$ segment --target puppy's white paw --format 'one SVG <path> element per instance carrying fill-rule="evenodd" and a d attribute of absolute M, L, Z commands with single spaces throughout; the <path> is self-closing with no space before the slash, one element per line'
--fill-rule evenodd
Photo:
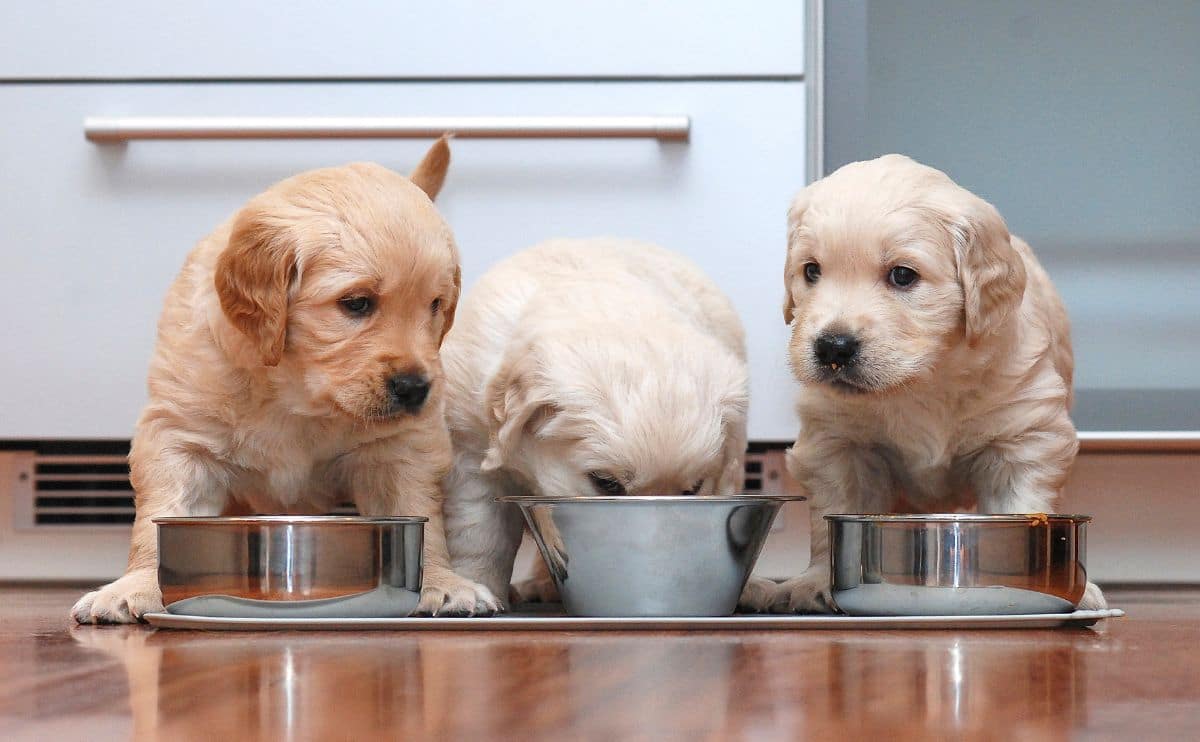
<path fill-rule="evenodd" d="M 1078 610 L 1103 610 L 1108 608 L 1107 601 L 1100 589 L 1095 583 L 1088 582 L 1085 591 L 1084 595 L 1078 606 Z"/>
<path fill-rule="evenodd" d="M 775 590 L 771 603 L 771 611 L 775 613 L 833 613 L 838 612 L 831 598 L 830 574 L 827 569 L 810 569 L 800 576 L 780 584 Z"/>
<path fill-rule="evenodd" d="M 774 600 L 776 590 L 779 586 L 773 581 L 751 575 L 738 600 L 738 609 L 745 612 L 765 612 L 769 610 Z"/>
<path fill-rule="evenodd" d="M 441 569 L 426 571 L 421 597 L 415 612 L 420 615 L 437 616 L 463 616 L 490 615 L 504 611 L 502 604 L 487 587 L 460 576 L 449 570 Z"/>
<path fill-rule="evenodd" d="M 163 608 L 161 593 L 153 570 L 139 570 L 129 573 L 108 585 L 85 595 L 76 603 L 71 612 L 72 617 L 80 624 L 118 624 L 139 622 L 146 613 L 161 612 Z"/>
<path fill-rule="evenodd" d="M 523 580 L 512 584 L 510 588 L 510 602 L 514 604 L 521 603 L 556 603 L 561 602 L 561 597 L 554 581 L 547 575 Z"/>

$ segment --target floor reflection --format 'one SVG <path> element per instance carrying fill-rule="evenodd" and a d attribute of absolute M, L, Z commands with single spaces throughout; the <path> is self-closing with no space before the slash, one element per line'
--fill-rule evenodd
<path fill-rule="evenodd" d="M 894 649 L 872 645 L 837 643 L 830 648 L 831 675 L 841 680 L 830 700 L 841 713 L 859 712 L 869 699 L 872 714 L 895 714 L 931 729 L 970 731 L 996 721 L 997 708 L 1010 711 L 1012 723 L 1022 719 L 1054 719 L 1060 721 L 1063 732 L 1072 726 L 1076 717 L 1086 712 L 1084 653 L 1074 652 L 1073 646 L 1024 641 L 1020 638 L 988 641 L 981 637 L 925 639 L 912 648 Z"/>
<path fill-rule="evenodd" d="M 1087 673 L 1089 650 L 1096 637 L 1091 631 L 1031 632 L 990 632 L 951 633 L 929 632 L 891 632 L 844 636 L 814 646 L 804 660 L 784 670 L 775 656 L 764 661 L 768 672 L 795 672 L 799 680 L 787 695 L 803 698 L 804 720 L 792 719 L 812 735 L 851 731 L 890 738 L 929 738 L 949 734 L 1003 738 L 1020 737 L 1021 731 L 1055 735 L 1086 724 L 1088 712 Z M 787 700 L 776 690 L 774 708 L 783 709 Z"/>
<path fill-rule="evenodd" d="M 135 738 L 287 739 L 391 737 L 492 738 L 519 729 L 523 735 L 546 736 L 569 729 L 578 737 L 751 737 L 771 732 L 814 736 L 857 731 L 891 738 L 935 736 L 953 732 L 1012 735 L 1023 729 L 1065 733 L 1088 722 L 1087 651 L 1098 639 L 1092 632 L 769 632 L 608 634 L 555 632 L 489 633 L 221 633 L 149 631 L 142 627 L 82 627 L 70 631 L 75 643 L 118 659 L 126 675 Z"/>
<path fill-rule="evenodd" d="M 573 641 L 569 646 L 569 671 L 564 688 L 569 702 L 565 708 L 570 728 L 580 729 L 591 728 L 620 737 L 635 733 L 643 739 L 711 738 L 716 731 L 729 728 L 734 689 L 732 679 L 738 667 L 750 662 L 750 649 L 734 635 L 699 636 L 679 633 L 666 636 L 647 635 L 622 637 L 617 645 L 611 637 L 591 635 L 584 641 Z M 611 657 L 617 654 L 627 658 L 616 668 Z"/>
<path fill-rule="evenodd" d="M 398 641 L 382 644 L 351 635 L 222 634 L 149 632 L 136 627 L 77 628 L 71 635 L 80 644 L 106 652 L 121 661 L 126 671 L 135 738 L 269 738 L 273 739 L 350 738 L 360 732 L 405 728 L 424 717 L 425 687 L 420 649 L 415 643 Z"/>
<path fill-rule="evenodd" d="M 140 627 L 84 627 L 71 631 L 75 642 L 118 659 L 125 669 L 135 737 L 343 738 L 387 732 L 420 737 L 489 737 L 504 729 L 635 729 L 649 737 L 692 730 L 701 735 L 731 726 L 727 718 L 734 669 L 749 662 L 746 647 L 731 637 L 638 635 L 631 636 L 515 634 L 480 636 L 466 633 L 412 634 L 263 634 L 148 631 Z M 684 710 L 686 723 L 665 727 L 663 719 Z M 554 704 L 539 705 L 539 699 L 554 699 Z"/>

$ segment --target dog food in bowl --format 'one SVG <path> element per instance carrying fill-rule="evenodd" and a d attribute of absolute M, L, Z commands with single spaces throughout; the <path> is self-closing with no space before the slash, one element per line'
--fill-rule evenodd
<path fill-rule="evenodd" d="M 305 617 L 310 618 L 374 618 L 407 616 L 415 609 L 420 597 L 424 517 L 257 516 L 253 517 L 182 517 L 154 519 L 158 532 L 160 585 L 167 612 L 192 615 L 255 618 Z"/>
<path fill-rule="evenodd" d="M 724 616 L 732 614 L 777 513 L 785 501 L 805 499 L 797 496 L 744 495 L 740 496 L 646 496 L 502 497 L 499 501 L 514 503 L 520 508 L 561 595 L 567 613 L 578 616 Z"/>
<path fill-rule="evenodd" d="M 978 615 L 1074 612 L 1086 589 L 1086 528 L 1090 516 L 1039 514 L 1002 515 L 826 515 L 831 535 L 832 598 L 844 613 L 857 616 Z"/>

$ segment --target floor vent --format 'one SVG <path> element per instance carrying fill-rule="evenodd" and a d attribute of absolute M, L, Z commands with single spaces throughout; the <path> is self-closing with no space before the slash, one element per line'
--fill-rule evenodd
<path fill-rule="evenodd" d="M 129 526 L 134 520 L 134 494 L 129 479 L 128 465 L 124 454 L 57 453 L 53 454 L 34 453 L 18 462 L 17 484 L 26 486 L 18 488 L 15 513 L 18 528 L 85 526 Z"/>
<path fill-rule="evenodd" d="M 798 490 L 795 484 L 786 473 L 785 458 L 785 445 L 758 444 L 752 443 L 746 456 L 744 465 L 745 475 L 743 491 L 749 494 L 796 494 Z"/>

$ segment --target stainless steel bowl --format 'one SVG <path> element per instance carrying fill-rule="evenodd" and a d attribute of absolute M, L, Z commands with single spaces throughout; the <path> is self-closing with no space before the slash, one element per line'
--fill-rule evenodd
<path fill-rule="evenodd" d="M 190 517 L 158 518 L 159 581 L 168 612 L 233 617 L 387 617 L 408 615 L 415 609 L 420 595 L 424 517 L 377 518 L 330 516 L 259 516 L 255 517 Z"/>
<path fill-rule="evenodd" d="M 1092 518 L 1078 515 L 949 515 L 829 515 L 833 599 L 842 611 L 851 615 L 959 615 L 1061 613 L 1074 611 L 1086 588 L 1086 525 Z"/>
<path fill-rule="evenodd" d="M 750 495 L 722 497 L 680 496 L 586 496 L 565 498 L 507 497 L 498 499 L 519 506 L 560 592 L 567 613 L 578 616 L 720 616 L 732 614 L 777 513 L 784 501 L 805 499 L 793 496 Z"/>

